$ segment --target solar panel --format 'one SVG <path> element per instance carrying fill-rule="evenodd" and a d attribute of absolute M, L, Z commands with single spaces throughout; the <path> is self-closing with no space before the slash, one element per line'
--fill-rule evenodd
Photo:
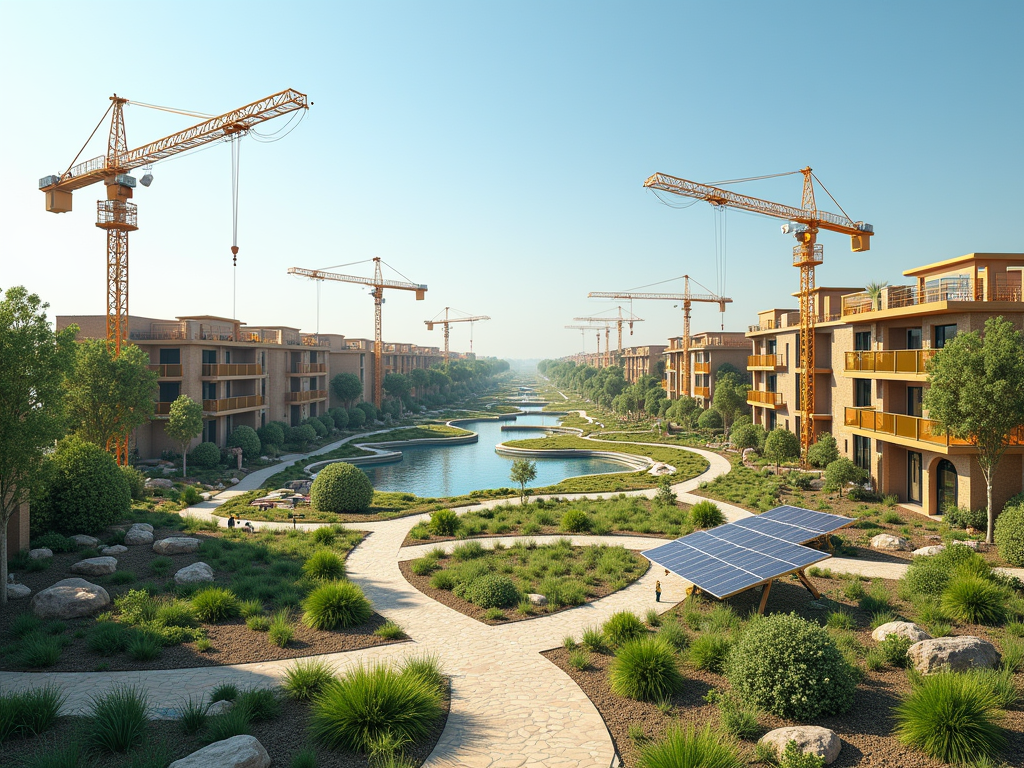
<path fill-rule="evenodd" d="M 830 533 L 854 522 L 854 519 L 832 514 L 817 512 L 797 507 L 785 505 L 776 508 L 757 516 L 762 519 L 773 520 L 815 531 L 818 536 Z"/>

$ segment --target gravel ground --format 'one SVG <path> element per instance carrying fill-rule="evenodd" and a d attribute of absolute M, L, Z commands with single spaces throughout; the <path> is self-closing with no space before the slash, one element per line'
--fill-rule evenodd
<path fill-rule="evenodd" d="M 580 672 L 568 664 L 569 652 L 559 647 L 543 654 L 553 663 L 568 674 L 590 698 L 605 720 L 624 766 L 636 766 L 640 747 L 629 738 L 628 729 L 631 724 L 640 724 L 649 740 L 661 738 L 671 723 L 692 723 L 699 727 L 709 722 L 715 730 L 721 727 L 717 707 L 704 702 L 703 697 L 711 689 L 724 690 L 730 688 L 724 677 L 685 666 L 682 671 L 687 683 L 682 693 L 674 697 L 672 712 L 664 714 L 653 704 L 633 701 L 613 694 L 609 687 L 607 674 L 612 655 L 591 654 L 591 667 Z M 890 711 L 910 689 L 906 670 L 886 667 L 877 672 L 867 672 L 858 687 L 854 704 L 845 715 L 820 718 L 810 723 L 834 730 L 843 740 L 842 751 L 833 766 L 840 768 L 852 766 L 884 766 L 890 768 L 936 768 L 942 764 L 899 742 L 891 733 L 896 724 Z M 797 582 L 782 581 L 775 584 L 769 597 L 768 612 L 797 612 L 805 618 L 823 620 L 823 611 L 809 609 L 810 596 Z M 1003 758 L 1008 766 L 1024 766 L 1024 709 L 1019 705 L 1006 714 L 1003 725 L 1008 731 L 1009 744 Z M 742 616 L 755 609 L 760 598 L 758 592 L 748 592 L 726 601 Z M 1001 631 L 967 624 L 956 628 L 953 634 L 985 637 L 1000 644 Z M 843 581 L 828 579 L 811 579 L 817 588 L 840 601 Z M 763 713 L 759 719 L 762 734 L 772 729 L 796 723 Z M 859 624 L 866 627 L 870 617 L 847 602 L 846 606 L 858 619 Z M 869 629 L 858 630 L 858 639 L 869 648 L 874 646 Z M 742 742 L 752 762 L 754 741 Z M 888 582 L 897 610 L 901 604 L 895 598 L 895 582 Z M 674 620 L 678 607 L 662 616 L 664 621 Z M 1018 687 L 1024 689 L 1024 673 L 1017 672 Z M 705 610 L 715 605 L 708 601 Z"/>

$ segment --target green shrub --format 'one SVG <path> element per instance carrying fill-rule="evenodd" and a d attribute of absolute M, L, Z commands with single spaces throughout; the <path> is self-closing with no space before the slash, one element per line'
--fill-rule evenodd
<path fill-rule="evenodd" d="M 326 546 L 333 545 L 336 539 L 337 533 L 333 527 L 327 526 L 322 526 L 315 529 L 312 534 L 313 542 Z"/>
<path fill-rule="evenodd" d="M 844 610 L 830 612 L 827 617 L 825 626 L 832 629 L 853 630 L 856 628 L 856 621 L 853 616 Z"/>
<path fill-rule="evenodd" d="M 322 548 L 315 551 L 304 563 L 302 569 L 307 577 L 318 580 L 335 580 L 345 577 L 345 564 L 341 557 L 330 549 Z"/>
<path fill-rule="evenodd" d="M 582 645 L 592 652 L 601 652 L 607 648 L 606 642 L 603 633 L 600 628 L 594 627 L 587 627 L 582 631 L 581 641 Z"/>
<path fill-rule="evenodd" d="M 981 577 L 965 575 L 954 578 L 948 585 L 942 595 L 941 602 L 942 610 L 953 619 L 967 623 L 993 625 L 1001 623 L 1005 616 L 1004 604 L 1007 596 L 1005 589 Z"/>
<path fill-rule="evenodd" d="M 437 536 L 454 536 L 457 532 L 460 526 L 460 520 L 458 515 L 451 509 L 441 509 L 433 511 L 430 515 L 430 520 L 428 526 L 431 533 Z"/>
<path fill-rule="evenodd" d="M 690 512 L 690 517 L 691 521 L 696 528 L 712 528 L 721 525 L 725 523 L 725 518 L 720 509 L 714 502 L 707 500 L 702 500 L 691 507 Z"/>
<path fill-rule="evenodd" d="M 236 616 L 238 612 L 238 600 L 231 590 L 219 587 L 207 587 L 193 594 L 191 601 L 195 614 L 200 621 L 207 623 L 215 623 Z"/>
<path fill-rule="evenodd" d="M 73 552 L 78 548 L 76 543 L 69 537 L 63 535 L 53 531 L 51 531 L 34 538 L 31 543 L 31 548 L 45 548 L 49 549 L 56 554 L 61 553 Z"/>
<path fill-rule="evenodd" d="M 131 506 L 131 490 L 127 479 L 110 454 L 100 447 L 73 435 L 59 442 L 40 473 L 41 487 L 33 498 L 33 525 L 61 533 L 74 534 L 95 532 L 113 524 L 129 514 Z"/>
<path fill-rule="evenodd" d="M 689 638 L 685 630 L 675 621 L 666 621 L 658 630 L 658 637 L 664 640 L 675 649 L 680 650 L 686 648 L 689 643 Z"/>
<path fill-rule="evenodd" d="M 202 503 L 204 499 L 199 490 L 195 486 L 189 485 L 180 492 L 179 501 L 186 506 L 193 506 Z M 206 528 L 207 521 L 198 521 L 191 517 L 186 523 L 186 529 L 199 530 Z"/>
<path fill-rule="evenodd" d="M 688 653 L 689 660 L 696 668 L 717 674 L 721 674 L 724 670 L 727 657 L 734 644 L 732 639 L 727 635 L 715 633 L 703 633 L 691 642 Z"/>
<path fill-rule="evenodd" d="M 268 640 L 274 645 L 284 649 L 294 636 L 294 629 L 290 622 L 290 611 L 286 608 L 275 613 L 268 626 Z"/>
<path fill-rule="evenodd" d="M 130 496 L 132 500 L 142 501 L 146 499 L 146 492 L 145 485 L 146 477 L 141 471 L 134 467 L 129 465 L 122 465 L 120 469 L 128 485 Z"/>
<path fill-rule="evenodd" d="M 429 654 L 406 657 L 398 668 L 401 674 L 417 677 L 427 683 L 431 688 L 443 693 L 446 687 L 446 677 L 437 656 Z"/>
<path fill-rule="evenodd" d="M 245 619 L 246 625 L 250 630 L 258 632 L 265 632 L 269 630 L 271 623 L 270 617 L 263 615 L 251 615 Z"/>
<path fill-rule="evenodd" d="M 1006 506 L 995 522 L 994 539 L 1001 557 L 1013 566 L 1024 567 L 1024 504 L 1019 504 L 1015 506 Z"/>
<path fill-rule="evenodd" d="M 930 595 L 940 597 L 955 574 L 972 572 L 977 576 L 979 568 L 983 570 L 989 568 L 981 556 L 966 546 L 952 545 L 936 555 L 914 558 L 911 562 L 903 581 L 904 586 L 911 595 Z"/>
<path fill-rule="evenodd" d="M 280 714 L 281 704 L 274 690 L 266 688 L 250 688 L 240 692 L 235 701 L 235 707 L 246 710 L 250 722 L 261 722 L 275 718 Z"/>
<path fill-rule="evenodd" d="M 89 728 L 90 745 L 99 750 L 110 752 L 125 752 L 141 741 L 147 726 L 149 708 L 146 695 L 142 689 L 131 686 L 115 685 L 107 692 L 92 699 L 90 709 L 91 724 Z"/>
<path fill-rule="evenodd" d="M 313 737 L 330 749 L 345 749 L 357 752 L 366 752 L 374 741 L 387 734 L 414 742 L 424 739 L 429 734 L 441 712 L 439 692 L 417 675 L 400 672 L 386 665 L 368 666 L 359 665 L 342 679 L 331 684 L 314 700 L 309 729 Z"/>
<path fill-rule="evenodd" d="M 238 690 L 236 685 L 229 683 L 225 683 L 219 685 L 212 690 L 210 694 L 210 702 L 214 703 L 218 701 L 236 701 L 238 694 Z"/>
<path fill-rule="evenodd" d="M 939 760 L 956 765 L 972 764 L 981 757 L 995 761 L 1006 742 L 1005 734 L 997 723 L 1000 713 L 996 696 L 986 683 L 974 675 L 944 672 L 938 674 L 922 677 L 895 711 L 897 724 L 896 733 L 902 742 L 919 749 Z"/>
<path fill-rule="evenodd" d="M 309 443 L 314 442 L 317 438 L 317 431 L 311 424 L 301 424 L 298 426 L 289 428 L 286 433 L 286 443 L 296 444 L 304 448 Z"/>
<path fill-rule="evenodd" d="M 335 680 L 335 669 L 322 660 L 309 660 L 298 662 L 286 671 L 282 683 L 282 687 L 286 695 L 293 699 L 301 701 L 311 701 L 323 691 L 329 684 Z"/>
<path fill-rule="evenodd" d="M 831 433 L 824 432 L 819 435 L 817 441 L 809 447 L 807 457 L 808 461 L 812 467 L 821 468 L 826 467 L 840 457 L 836 439 Z"/>
<path fill-rule="evenodd" d="M 740 450 L 749 448 L 754 449 L 759 449 L 763 444 L 763 442 L 766 437 L 766 433 L 763 427 L 759 425 L 749 424 L 735 425 L 731 431 L 730 438 L 734 447 Z"/>
<path fill-rule="evenodd" d="M 1004 667 L 999 669 L 979 669 L 973 670 L 968 673 L 974 675 L 990 688 L 997 701 L 998 706 L 1002 709 L 1010 709 L 1016 706 L 1020 697 L 1020 692 L 1017 687 L 1014 675 L 1014 669 Z"/>
<path fill-rule="evenodd" d="M 360 409 L 355 407 L 348 410 L 348 427 L 351 429 L 359 429 L 365 424 L 366 420 L 365 413 Z"/>
<path fill-rule="evenodd" d="M 284 430 L 279 422 L 271 422 L 256 430 L 257 436 L 263 446 L 269 447 L 270 446 L 279 447 L 284 444 L 285 440 Z"/>
<path fill-rule="evenodd" d="M 386 620 L 384 624 L 374 630 L 374 635 L 385 639 L 391 639 L 396 640 L 404 638 L 406 636 L 400 625 L 391 620 Z"/>
<path fill-rule="evenodd" d="M 759 733 L 758 714 L 756 709 L 737 700 L 735 696 L 728 693 L 724 694 L 711 689 L 704 698 L 707 702 L 715 704 L 718 708 L 723 728 L 731 735 L 741 739 L 752 739 Z"/>
<path fill-rule="evenodd" d="M 40 631 L 42 627 L 42 621 L 32 613 L 20 613 L 11 623 L 9 629 L 10 634 L 16 638 L 20 638 L 37 631 Z"/>
<path fill-rule="evenodd" d="M 895 667 L 906 667 L 909 663 L 907 652 L 913 643 L 909 638 L 901 637 L 894 634 L 890 634 L 880 643 L 878 647 L 883 659 L 888 664 Z"/>
<path fill-rule="evenodd" d="M 0 744 L 10 738 L 20 738 L 38 735 L 48 729 L 56 720 L 68 696 L 59 688 L 51 683 L 43 687 L 19 692 L 0 693 Z"/>
<path fill-rule="evenodd" d="M 132 638 L 132 630 L 123 624 L 112 621 L 97 623 L 90 631 L 86 639 L 86 645 L 89 650 L 104 656 L 110 656 L 126 650 Z"/>
<path fill-rule="evenodd" d="M 227 440 L 227 447 L 232 448 L 237 447 L 242 449 L 243 457 L 246 461 L 251 461 L 260 457 L 262 450 L 261 441 L 256 431 L 250 427 L 243 425 L 235 428 L 229 436 Z"/>
<path fill-rule="evenodd" d="M 574 533 L 583 533 L 591 530 L 592 524 L 591 518 L 585 510 L 579 509 L 569 509 L 563 515 L 560 522 L 560 529 L 567 532 Z"/>
<path fill-rule="evenodd" d="M 215 716 L 208 719 L 206 728 L 205 741 L 211 743 L 228 739 L 236 736 L 249 734 L 249 716 L 246 709 L 239 707 L 233 707 L 226 712 Z"/>
<path fill-rule="evenodd" d="M 489 574 L 475 579 L 469 586 L 466 598 L 482 608 L 510 608 L 518 604 L 521 595 L 513 580 L 505 574 Z"/>
<path fill-rule="evenodd" d="M 412 573 L 421 576 L 427 576 L 434 572 L 439 567 L 435 559 L 428 557 L 423 557 L 411 561 L 409 566 Z"/>
<path fill-rule="evenodd" d="M 198 620 L 194 606 L 189 602 L 178 600 L 159 605 L 156 610 L 154 619 L 157 624 L 168 627 L 195 627 Z"/>
<path fill-rule="evenodd" d="M 303 602 L 304 615 L 303 620 L 310 628 L 321 630 L 332 630 L 338 627 L 345 628 L 362 624 L 369 620 L 372 614 L 372 608 L 359 586 L 347 581 L 338 581 L 323 584 L 314 589 Z"/>
<path fill-rule="evenodd" d="M 697 421 L 698 426 L 702 429 L 711 430 L 722 429 L 723 425 L 723 421 L 721 416 L 717 410 L 711 408 L 701 413 Z"/>
<path fill-rule="evenodd" d="M 313 749 L 306 747 L 293 756 L 290 764 L 290 768 L 318 768 L 318 763 L 316 753 Z"/>
<path fill-rule="evenodd" d="M 436 572 L 432 575 L 429 584 L 431 588 L 442 590 L 451 590 L 455 587 L 456 583 L 455 579 L 452 573 L 446 570 Z"/>
<path fill-rule="evenodd" d="M 943 516 L 943 522 L 955 528 L 961 529 L 972 528 L 982 531 L 987 530 L 987 509 L 972 510 L 967 507 L 957 507 L 947 509 Z"/>
<path fill-rule="evenodd" d="M 459 561 L 466 561 L 475 559 L 483 556 L 487 552 L 478 541 L 471 541 L 463 544 L 456 545 L 451 552 L 452 559 Z"/>
<path fill-rule="evenodd" d="M 602 633 L 607 643 L 613 647 L 618 647 L 630 641 L 642 637 L 647 634 L 647 629 L 643 622 L 633 613 L 629 611 L 620 611 L 612 614 L 602 627 Z"/>
<path fill-rule="evenodd" d="M 154 574 L 160 577 L 163 577 L 167 575 L 173 565 L 173 561 L 171 558 L 164 556 L 160 556 L 152 559 L 149 564 L 150 568 Z"/>
<path fill-rule="evenodd" d="M 684 730 L 676 726 L 670 726 L 663 740 L 644 746 L 638 764 L 639 768 L 744 768 L 746 761 L 740 754 L 736 745 L 707 725 L 699 732 L 691 725 L 687 725 Z"/>
<path fill-rule="evenodd" d="M 321 469 L 311 487 L 311 504 L 320 511 L 339 513 L 362 512 L 369 508 L 373 497 L 373 488 L 367 475 L 355 466 L 345 462 L 337 462 L 328 465 Z"/>
<path fill-rule="evenodd" d="M 664 641 L 656 637 L 639 637 L 627 641 L 619 648 L 609 670 L 609 682 L 612 691 L 618 695 L 637 700 L 656 701 L 667 699 L 682 689 L 684 680 L 678 669 L 675 650 Z"/>
<path fill-rule="evenodd" d="M 823 758 L 812 752 L 804 752 L 797 744 L 795 740 L 789 740 L 786 744 L 782 754 L 778 756 L 778 768 L 823 768 L 825 762 Z"/>
<path fill-rule="evenodd" d="M 556 608 L 568 605 L 580 605 L 586 602 L 588 591 L 586 585 L 575 578 L 546 576 L 537 587 L 538 593 L 543 595 L 547 598 L 549 605 Z"/>
<path fill-rule="evenodd" d="M 262 616 L 264 609 L 262 601 L 258 599 L 249 600 L 239 601 L 238 606 L 240 616 L 245 619 L 255 616 Z"/>
<path fill-rule="evenodd" d="M 188 455 L 188 462 L 189 466 L 199 469 L 211 469 L 217 467 L 221 462 L 221 454 L 220 449 L 214 442 L 202 442 L 190 451 Z"/>
<path fill-rule="evenodd" d="M 590 656 L 589 652 L 581 648 L 577 648 L 570 651 L 568 661 L 569 665 L 576 669 L 581 671 L 587 669 L 590 665 Z"/>
<path fill-rule="evenodd" d="M 800 720 L 810 720 L 820 716 L 845 712 L 851 706 L 858 673 L 847 661 L 826 630 L 793 614 L 775 614 L 751 623 L 741 637 L 729 661 L 728 677 L 735 690 L 748 702 L 781 717 Z"/>
<path fill-rule="evenodd" d="M 129 640 L 126 650 L 129 656 L 133 659 L 139 661 L 148 661 L 159 657 L 162 651 L 162 642 L 160 637 L 149 632 L 145 632 L 135 631 Z"/>

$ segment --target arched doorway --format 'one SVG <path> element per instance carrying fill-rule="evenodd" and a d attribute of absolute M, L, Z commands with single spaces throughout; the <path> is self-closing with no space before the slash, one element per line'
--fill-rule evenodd
<path fill-rule="evenodd" d="M 939 514 L 945 514 L 947 509 L 956 507 L 958 503 L 958 479 L 955 467 L 950 461 L 943 459 L 937 464 L 935 477 L 936 483 L 936 494 L 937 510 Z"/>

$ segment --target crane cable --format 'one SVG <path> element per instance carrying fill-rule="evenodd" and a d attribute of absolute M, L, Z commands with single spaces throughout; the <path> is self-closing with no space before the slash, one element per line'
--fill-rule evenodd
<path fill-rule="evenodd" d="M 81 154 L 92 140 L 100 126 L 110 112 L 113 106 L 113 101 L 111 103 L 82 147 L 71 162 L 65 172 L 61 174 L 60 179 L 63 180 L 74 166 Z"/>
<path fill-rule="evenodd" d="M 231 249 L 233 260 L 233 301 L 232 318 L 237 320 L 237 257 L 239 249 L 237 243 L 238 217 L 239 186 L 241 136 L 232 136 L 230 141 L 231 145 L 231 183 L 232 205 L 232 244 Z"/>

